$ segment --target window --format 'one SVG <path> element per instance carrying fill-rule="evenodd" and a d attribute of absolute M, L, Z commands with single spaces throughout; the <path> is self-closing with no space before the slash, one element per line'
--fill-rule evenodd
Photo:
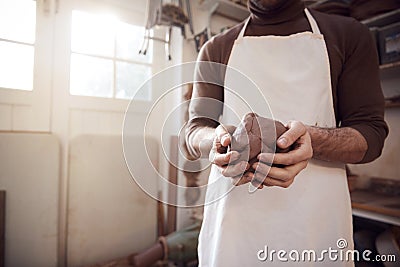
<path fill-rule="evenodd" d="M 72 15 L 71 57 L 70 72 L 70 94 L 74 95 L 91 96 L 124 99 L 131 99 L 139 88 L 141 84 L 151 77 L 152 73 L 152 43 L 149 44 L 149 53 L 145 56 L 138 54 L 144 35 L 144 28 L 123 22 L 109 15 L 92 14 L 78 10 L 73 10 Z M 150 90 L 136 94 L 135 99 L 150 100 L 151 96 Z"/>
<path fill-rule="evenodd" d="M 36 17 L 36 2 L 31 0 L 0 0 L 0 74 L 0 88 L 27 90 L 29 91 L 33 90 L 34 57 L 35 43 Z"/>

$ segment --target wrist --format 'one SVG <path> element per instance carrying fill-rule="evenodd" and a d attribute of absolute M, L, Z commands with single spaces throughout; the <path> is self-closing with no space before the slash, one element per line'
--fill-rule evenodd
<path fill-rule="evenodd" d="M 201 158 L 208 158 L 210 151 L 212 147 L 213 141 L 214 140 L 216 135 L 215 130 L 215 128 L 214 128 L 206 126 L 198 128 L 194 134 L 194 138 L 193 143 L 195 143 L 195 146 L 198 153 L 198 157 Z"/>

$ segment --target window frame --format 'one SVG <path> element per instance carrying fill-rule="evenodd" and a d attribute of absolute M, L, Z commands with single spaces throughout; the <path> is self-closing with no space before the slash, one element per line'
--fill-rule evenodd
<path fill-rule="evenodd" d="M 15 107 L 28 110 L 24 113 L 29 113 L 29 115 L 25 114 L 20 116 L 26 117 L 31 122 L 26 126 L 13 128 L 12 130 L 25 130 L 25 127 L 30 130 L 43 132 L 48 132 L 50 128 L 51 96 L 52 84 L 52 77 L 51 77 L 53 62 L 54 16 L 44 5 L 43 1 L 36 1 L 36 18 L 35 41 L 33 45 L 34 49 L 33 85 L 31 90 L 23 90 L 11 88 L 6 88 L 0 87 L 0 105 L 7 105 L 12 107 L 13 110 Z"/>
<path fill-rule="evenodd" d="M 59 3 L 55 24 L 54 65 L 53 73 L 54 79 L 53 86 L 54 88 L 53 93 L 54 105 L 60 105 L 67 106 L 72 109 L 104 111 L 119 112 L 125 112 L 131 100 L 127 99 L 109 98 L 75 95 L 71 95 L 69 91 L 70 85 L 70 57 L 72 53 L 71 45 L 72 21 L 72 10 L 79 10 L 90 13 L 106 13 L 111 12 L 115 14 L 120 21 L 135 25 L 144 25 L 145 17 L 142 8 L 134 10 L 115 5 L 112 0 L 97 1 L 89 0 L 72 0 L 68 1 L 63 1 Z M 151 108 L 151 104 L 152 100 L 135 100 L 134 106 L 129 110 L 139 114 L 143 114 Z M 153 66 L 157 65 L 163 69 L 164 58 L 160 59 L 156 57 L 159 47 L 153 46 L 153 53 L 152 74 L 157 73 L 158 69 Z M 151 96 L 154 96 L 154 88 L 152 88 Z"/>
<path fill-rule="evenodd" d="M 117 79 L 118 71 L 117 67 L 118 63 L 136 64 L 142 66 L 149 68 L 150 72 L 150 79 L 154 72 L 153 42 L 154 41 L 150 40 L 148 52 L 153 53 L 151 54 L 152 60 L 149 62 L 144 61 L 140 61 L 133 59 L 126 59 L 118 56 L 117 51 L 117 40 L 115 35 L 114 38 L 114 46 L 113 55 L 101 55 L 94 53 L 75 51 L 72 48 L 72 42 L 71 44 L 70 65 L 71 63 L 73 54 L 82 56 L 86 56 L 95 59 L 99 59 L 110 60 L 113 66 L 112 91 L 112 97 L 105 96 L 85 95 L 73 94 L 71 92 L 71 87 L 69 84 L 69 95 L 74 96 L 91 97 L 107 99 L 125 100 L 129 100 L 131 99 L 117 97 Z M 146 28 L 142 25 L 134 24 L 130 22 L 127 22 L 117 17 L 118 23 L 125 23 L 137 27 Z M 81 11 L 87 13 L 91 15 L 96 15 L 96 13 L 91 12 L 86 9 L 74 9 L 70 12 Z M 152 92 L 150 91 L 148 99 L 134 99 L 137 101 L 150 102 L 152 99 Z M 71 14 L 71 26 L 72 24 L 72 12 Z M 145 57 L 150 55 L 149 54 L 141 56 Z M 153 35 L 153 31 L 151 30 L 150 34 Z M 71 29 L 71 39 L 72 37 L 72 27 Z M 71 79 L 71 71 L 69 74 Z"/>

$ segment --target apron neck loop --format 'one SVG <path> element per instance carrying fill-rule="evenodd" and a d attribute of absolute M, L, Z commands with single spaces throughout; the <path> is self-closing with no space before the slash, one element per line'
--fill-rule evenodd
<path fill-rule="evenodd" d="M 316 34 L 321 34 L 318 26 L 315 20 L 307 8 L 305 8 L 304 11 L 311 27 L 313 33 Z M 244 25 L 241 30 L 238 36 L 238 38 L 243 38 L 244 36 L 244 34 L 250 20 L 250 17 L 248 17 L 244 23 Z"/>
<path fill-rule="evenodd" d="M 250 15 L 245 21 L 244 25 L 241 30 L 238 36 L 238 38 L 243 38 L 244 36 L 245 31 L 250 20 Z"/>
<path fill-rule="evenodd" d="M 318 26 L 317 23 L 314 18 L 311 14 L 307 8 L 304 9 L 306 10 L 304 10 L 311 27 L 313 33 L 316 34 L 321 34 Z"/>

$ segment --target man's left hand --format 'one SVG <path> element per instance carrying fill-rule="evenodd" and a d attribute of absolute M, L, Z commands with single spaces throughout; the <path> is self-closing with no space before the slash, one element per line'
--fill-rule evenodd
<path fill-rule="evenodd" d="M 254 163 L 253 167 L 256 171 L 254 174 L 254 178 L 259 182 L 263 181 L 262 185 L 269 186 L 277 186 L 287 188 L 292 184 L 297 174 L 306 168 L 309 160 L 313 155 L 313 153 L 310 136 L 306 128 L 303 123 L 296 121 L 290 121 L 287 126 L 289 130 L 282 134 L 277 141 L 277 146 L 282 149 L 292 148 L 288 153 L 262 153 L 258 155 L 258 162 Z M 280 165 L 284 167 L 277 167 L 273 165 Z"/>

